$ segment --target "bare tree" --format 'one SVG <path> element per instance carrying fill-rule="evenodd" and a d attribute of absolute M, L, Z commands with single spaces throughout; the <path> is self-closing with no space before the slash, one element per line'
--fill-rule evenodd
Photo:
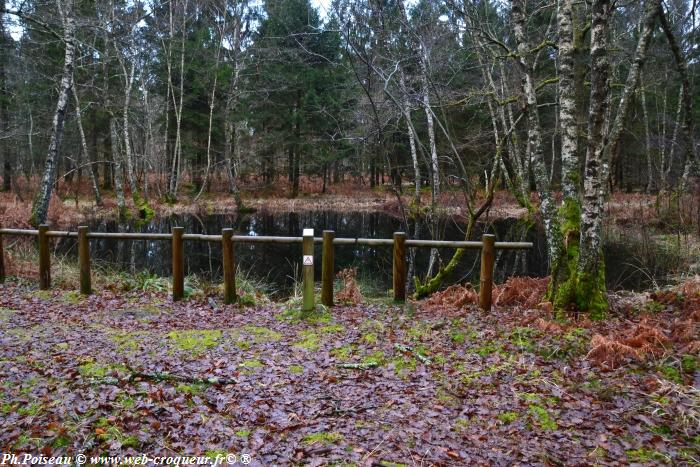
<path fill-rule="evenodd" d="M 56 0 L 56 4 L 63 27 L 63 40 L 65 47 L 63 69 L 56 106 L 52 122 L 51 135 L 45 163 L 44 173 L 36 196 L 33 204 L 30 222 L 35 226 L 46 222 L 50 200 L 56 178 L 60 148 L 63 132 L 65 119 L 72 83 L 75 55 L 75 22 L 73 14 L 73 0 Z"/>

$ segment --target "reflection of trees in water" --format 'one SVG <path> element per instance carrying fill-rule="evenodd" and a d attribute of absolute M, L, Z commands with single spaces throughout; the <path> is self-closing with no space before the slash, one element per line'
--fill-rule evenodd
<path fill-rule="evenodd" d="M 501 283 L 511 276 L 532 274 L 528 269 L 527 258 L 527 252 L 524 250 L 516 250 L 512 251 L 506 250 L 497 250 L 494 270 L 495 280 L 497 283 Z M 532 223 L 525 220 L 513 220 L 509 225 L 505 223 L 505 230 L 504 234 L 499 236 L 499 232 L 495 232 L 497 236 L 497 241 L 508 241 L 521 242 L 528 241 L 528 235 L 534 228 Z M 532 275 L 540 275 L 534 271 Z"/>
<path fill-rule="evenodd" d="M 463 239 L 464 225 L 444 217 L 431 225 L 423 219 L 411 221 L 407 228 L 397 219 L 383 213 L 302 212 L 277 214 L 261 213 L 238 218 L 220 215 L 196 216 L 188 215 L 154 220 L 141 226 L 135 222 L 120 225 L 112 221 L 101 221 L 90 224 L 91 231 L 169 233 L 173 226 L 183 226 L 188 233 L 219 234 L 224 227 L 234 227 L 237 235 L 259 235 L 300 236 L 303 228 L 314 228 L 317 237 L 325 229 L 334 230 L 337 237 L 392 238 L 394 231 L 407 230 L 410 238 L 424 238 L 458 240 Z M 91 255 L 97 260 L 133 273 L 142 270 L 164 276 L 171 275 L 171 245 L 169 241 L 118 241 L 114 239 L 91 240 Z M 293 265 L 299 263 L 300 248 L 297 244 L 237 243 L 236 254 L 239 270 L 271 283 L 276 289 L 287 290 L 292 286 Z M 496 278 L 500 282 L 512 274 L 541 275 L 547 273 L 544 243 L 539 230 L 513 220 L 493 222 L 489 227 L 497 236 L 498 241 L 535 241 L 537 246 L 531 251 L 523 252 L 500 250 L 497 255 Z M 371 247 L 337 246 L 336 251 L 336 270 L 356 266 L 360 281 L 372 282 L 377 288 L 387 290 L 391 287 L 392 251 L 390 246 Z M 198 274 L 213 280 L 220 280 L 221 268 L 221 248 L 218 242 L 185 241 L 186 274 Z M 450 282 L 478 281 L 479 255 L 477 250 L 469 250 Z M 413 283 L 414 274 L 425 275 L 430 259 L 430 249 L 409 249 L 409 284 Z M 74 240 L 67 239 L 62 241 L 64 252 L 75 256 Z M 452 250 L 439 250 L 437 261 L 452 254 Z M 321 261 L 316 261 L 316 275 L 320 278 Z M 479 238 L 484 228 L 481 224 L 474 235 Z M 318 247 L 315 254 L 321 254 Z"/>

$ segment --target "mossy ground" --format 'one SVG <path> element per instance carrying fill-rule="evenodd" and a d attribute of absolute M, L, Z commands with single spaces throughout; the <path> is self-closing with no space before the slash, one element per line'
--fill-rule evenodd
<path fill-rule="evenodd" d="M 415 455 L 433 464 L 520 463 L 545 457 L 567 462 L 658 462 L 662 455 L 680 463 L 697 457 L 696 434 L 688 432 L 688 415 L 675 410 L 678 394 L 645 392 L 644 385 L 651 374 L 681 389 L 697 366 L 697 357 L 689 354 L 651 366 L 603 373 L 584 360 L 593 329 L 570 324 L 560 333 L 548 333 L 522 323 L 521 310 L 496 310 L 487 314 L 468 307 L 458 316 L 446 317 L 416 305 L 409 314 L 406 307 L 387 305 L 335 307 L 304 316 L 273 303 L 256 309 L 225 305 L 214 311 L 203 298 L 173 304 L 164 292 L 104 292 L 79 300 L 64 300 L 64 291 L 54 291 L 41 298 L 25 287 L 5 284 L 0 299 L 0 329 L 5 342 L 0 359 L 0 444 L 16 450 L 51 449 L 53 453 L 118 453 L 124 449 L 156 453 L 164 446 L 199 446 L 200 453 L 249 453 L 263 465 L 322 460 L 329 464 L 356 464 L 367 458 L 380 465 L 411 465 Z M 632 422 L 637 415 L 652 423 L 647 426 Z M 434 446 L 461 446 L 452 453 Z"/>

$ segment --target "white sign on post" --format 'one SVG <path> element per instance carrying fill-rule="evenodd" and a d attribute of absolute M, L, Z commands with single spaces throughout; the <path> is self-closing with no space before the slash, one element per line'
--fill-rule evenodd
<path fill-rule="evenodd" d="M 313 256 L 311 255 L 304 255 L 303 258 L 303 265 L 306 266 L 312 266 L 313 264 Z"/>

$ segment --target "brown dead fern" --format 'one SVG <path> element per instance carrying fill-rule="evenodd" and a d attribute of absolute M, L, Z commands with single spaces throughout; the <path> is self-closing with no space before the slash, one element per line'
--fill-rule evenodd
<path fill-rule="evenodd" d="M 452 285 L 442 291 L 434 293 L 430 298 L 426 300 L 425 305 L 431 309 L 442 308 L 460 309 L 470 304 L 474 304 L 478 302 L 478 294 L 470 283 L 465 285 Z"/>
<path fill-rule="evenodd" d="M 357 268 L 347 268 L 337 272 L 337 277 L 343 281 L 343 289 L 336 294 L 336 299 L 342 303 L 355 305 L 363 303 L 363 297 L 356 280 L 357 272 Z"/>
<path fill-rule="evenodd" d="M 616 340 L 605 337 L 599 334 L 595 334 L 591 340 L 591 349 L 586 356 L 586 359 L 601 367 L 616 368 L 627 361 L 631 360 L 640 361 L 643 359 L 643 355 L 639 350 L 622 343 Z"/>

